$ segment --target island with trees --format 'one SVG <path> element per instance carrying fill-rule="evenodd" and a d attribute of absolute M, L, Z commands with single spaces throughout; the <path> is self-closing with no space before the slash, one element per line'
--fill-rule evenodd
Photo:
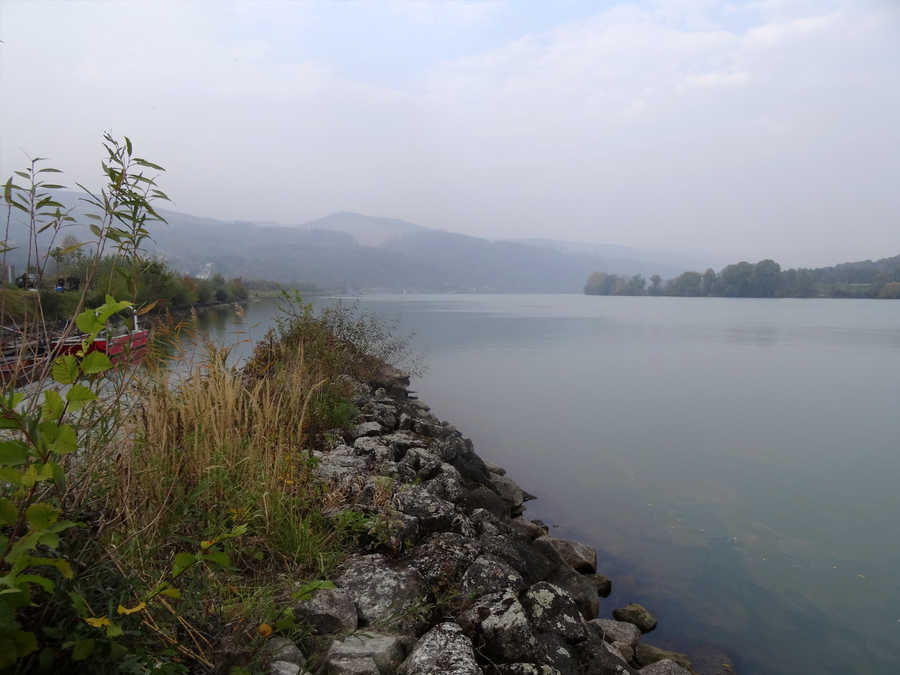
<path fill-rule="evenodd" d="M 664 281 L 660 275 L 652 275 L 648 281 L 642 275 L 626 276 L 596 272 L 590 275 L 584 287 L 584 293 L 590 295 L 663 296 L 695 297 L 810 298 L 820 297 L 900 299 L 900 255 L 875 261 L 850 262 L 828 267 L 784 269 L 774 260 L 766 259 L 753 264 L 745 261 L 728 265 L 718 272 L 710 268 L 703 272 L 687 271 L 674 278 Z"/>

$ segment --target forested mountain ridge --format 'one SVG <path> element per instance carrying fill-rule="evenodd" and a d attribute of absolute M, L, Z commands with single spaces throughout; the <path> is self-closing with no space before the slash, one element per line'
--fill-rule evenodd
<path fill-rule="evenodd" d="M 492 240 L 424 227 L 402 220 L 341 212 L 299 225 L 287 226 L 210 219 L 162 209 L 158 211 L 169 223 L 153 227 L 151 252 L 181 274 L 195 275 L 213 273 L 247 279 L 264 279 L 285 284 L 309 283 L 323 289 L 355 291 L 366 290 L 445 292 L 468 291 L 493 292 L 577 292 L 590 272 L 599 268 L 611 274 L 639 274 L 659 270 L 672 275 L 685 268 L 659 259 L 641 259 L 638 251 L 611 246 L 584 252 L 551 242 Z M 82 204 L 77 193 L 60 190 L 57 199 L 72 209 L 78 223 L 84 223 Z M 14 212 L 9 237 L 13 246 L 25 241 L 24 222 Z M 85 225 L 66 227 L 62 235 L 82 242 L 91 239 Z M 9 260 L 22 272 L 24 243 L 9 254 Z"/>
<path fill-rule="evenodd" d="M 762 260 L 754 264 L 744 261 L 726 266 L 718 274 L 711 268 L 702 273 L 690 271 L 664 282 L 659 274 L 650 277 L 650 284 L 640 275 L 626 277 L 600 272 L 590 274 L 583 291 L 590 295 L 660 295 L 690 297 L 716 296 L 721 297 L 754 297 L 759 298 L 790 297 L 881 298 L 900 298 L 900 255 L 873 261 L 850 262 L 821 268 L 799 268 L 782 270 L 778 263 L 770 259 Z"/>

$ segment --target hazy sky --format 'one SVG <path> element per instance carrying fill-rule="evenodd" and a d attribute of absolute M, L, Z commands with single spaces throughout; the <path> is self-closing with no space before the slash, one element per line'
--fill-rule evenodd
<path fill-rule="evenodd" d="M 420 224 L 491 237 L 540 236 L 709 252 L 714 261 L 772 256 L 786 264 L 815 264 L 900 254 L 900 0 L 725 0 L 404 2 L 51 2 L 0 0 L 0 169 L 4 178 L 30 155 L 47 155 L 75 181 L 91 182 L 98 174 L 101 131 L 130 135 L 140 153 L 168 168 L 161 182 L 179 210 L 212 217 L 299 223 L 340 209 L 403 218 Z"/>

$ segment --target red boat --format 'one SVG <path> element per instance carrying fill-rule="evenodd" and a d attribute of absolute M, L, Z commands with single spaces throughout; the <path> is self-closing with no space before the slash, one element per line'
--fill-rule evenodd
<path fill-rule="evenodd" d="M 149 330 L 139 328 L 137 317 L 135 314 L 133 327 L 131 331 L 112 337 L 102 334 L 95 338 L 86 352 L 97 351 L 105 353 L 114 364 L 124 361 L 134 361 L 143 357 L 149 342 Z M 52 343 L 52 351 L 58 355 L 71 354 L 77 354 L 81 349 L 86 336 L 72 336 L 63 340 L 57 340 Z"/>

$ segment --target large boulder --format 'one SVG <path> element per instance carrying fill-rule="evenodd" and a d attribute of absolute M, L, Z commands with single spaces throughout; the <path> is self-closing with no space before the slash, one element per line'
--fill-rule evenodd
<path fill-rule="evenodd" d="M 409 564 L 420 573 L 430 589 L 444 589 L 458 584 L 464 574 L 480 553 L 477 541 L 453 532 L 437 532 L 410 553 Z"/>
<path fill-rule="evenodd" d="M 546 580 L 565 589 L 575 600 L 584 618 L 588 620 L 595 618 L 599 612 L 600 602 L 596 587 L 589 577 L 576 572 L 566 564 L 562 564 L 554 570 Z"/>
<path fill-rule="evenodd" d="M 407 638 L 368 631 L 362 631 L 333 642 L 325 658 L 328 675 L 386 675 L 395 673 L 405 657 Z"/>
<path fill-rule="evenodd" d="M 511 589 L 517 593 L 525 587 L 525 583 L 521 575 L 507 564 L 493 556 L 479 556 L 469 567 L 462 578 L 461 589 L 464 594 L 471 595 L 476 597 L 490 593 L 501 592 Z"/>
<path fill-rule="evenodd" d="M 316 633 L 323 634 L 345 632 L 351 632 L 357 629 L 358 617 L 356 604 L 347 590 L 337 589 L 321 589 L 317 591 L 308 599 L 302 602 L 294 608 L 294 616 L 310 625 Z"/>
<path fill-rule="evenodd" d="M 368 470 L 368 461 L 366 457 L 357 455 L 354 449 L 340 444 L 330 452 L 313 452 L 313 456 L 317 461 L 314 471 L 315 475 L 325 481 L 343 483 L 351 479 L 357 478 L 366 474 Z"/>
<path fill-rule="evenodd" d="M 648 632 L 654 629 L 657 624 L 657 620 L 648 610 L 638 603 L 632 603 L 623 607 L 613 610 L 613 616 L 616 620 L 631 623 L 635 625 L 644 633 Z"/>
<path fill-rule="evenodd" d="M 530 499 L 534 499 L 533 495 L 526 493 L 520 486 L 507 476 L 495 474 L 489 474 L 489 485 L 508 505 L 512 514 L 517 515 L 522 512 L 524 502 Z"/>
<path fill-rule="evenodd" d="M 463 632 L 461 627 L 456 623 L 448 622 L 437 625 L 427 632 L 417 643 L 399 671 L 400 675 L 483 675 L 483 671 L 476 662 L 471 641 Z"/>
<path fill-rule="evenodd" d="M 686 655 L 678 652 L 667 650 L 645 643 L 638 643 L 635 648 L 635 659 L 639 666 L 647 666 L 663 660 L 669 660 L 674 662 L 683 668 L 693 672 L 691 661 Z"/>
<path fill-rule="evenodd" d="M 522 575 L 526 582 L 530 584 L 547 579 L 554 568 L 554 564 L 541 552 L 528 544 L 514 537 L 501 535 L 487 536 L 483 535 L 480 539 L 483 552 L 494 555 L 505 562 Z"/>
<path fill-rule="evenodd" d="M 379 422 L 371 421 L 369 422 L 364 422 L 355 426 L 352 431 L 351 434 L 354 439 L 361 437 L 373 436 L 377 436 L 381 434 L 383 430 L 382 426 Z"/>
<path fill-rule="evenodd" d="M 392 621 L 402 624 L 410 620 L 410 610 L 422 602 L 426 592 L 424 580 L 416 570 L 411 568 L 392 568 L 381 554 L 353 556 L 343 564 L 341 573 L 335 581 L 336 585 L 347 592 L 356 604 L 358 609 L 359 623 L 364 626 Z"/>
<path fill-rule="evenodd" d="M 628 644 L 632 648 L 637 644 L 641 637 L 641 632 L 634 624 L 626 622 L 603 618 L 599 618 L 588 621 L 588 626 L 598 635 L 607 642 L 614 643 L 620 642 Z"/>
<path fill-rule="evenodd" d="M 685 668 L 674 661 L 669 659 L 663 659 L 640 669 L 639 673 L 642 675 L 692 675 L 693 671 Z"/>
<path fill-rule="evenodd" d="M 412 485 L 394 495 L 393 502 L 396 509 L 418 519 L 420 532 L 430 532 L 449 530 L 457 510 L 452 503 L 434 495 L 421 485 Z"/>
<path fill-rule="evenodd" d="M 587 631 L 584 621 L 574 600 L 570 594 L 563 589 L 548 582 L 538 582 L 530 587 L 525 593 L 522 599 L 532 625 L 536 631 L 543 633 L 550 633 L 561 636 L 565 641 L 574 644 L 584 641 L 587 637 Z"/>
<path fill-rule="evenodd" d="M 267 665 L 271 675 L 298 675 L 306 664 L 306 659 L 297 645 L 291 640 L 284 637 L 277 636 L 269 639 L 261 651 L 260 656 L 262 663 Z"/>
<path fill-rule="evenodd" d="M 539 537 L 539 539 L 554 548 L 565 562 L 578 572 L 585 574 L 591 574 L 596 572 L 597 566 L 597 557 L 596 550 L 586 545 L 579 542 L 571 541 L 548 536 Z"/>
<path fill-rule="evenodd" d="M 513 662 L 532 662 L 541 652 L 541 646 L 530 625 L 525 609 L 512 590 L 504 592 L 486 595 L 479 599 L 459 617 L 459 622 L 468 635 L 472 636 L 475 642 L 483 645 L 482 650 L 490 659 Z"/>

